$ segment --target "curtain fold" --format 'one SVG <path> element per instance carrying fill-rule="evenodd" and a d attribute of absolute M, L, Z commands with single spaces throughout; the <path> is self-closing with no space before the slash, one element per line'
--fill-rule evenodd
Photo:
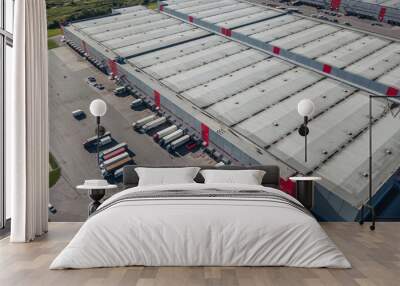
<path fill-rule="evenodd" d="M 14 65 L 12 79 L 13 92 L 6 102 L 7 109 L 6 114 L 6 164 L 7 168 L 6 177 L 6 187 L 11 189 L 11 242 L 26 242 L 30 241 L 46 232 L 48 228 L 48 186 L 49 182 L 48 175 L 49 165 L 48 156 L 49 152 L 48 145 L 48 73 L 47 28 L 45 0 L 20 0 L 15 2 L 14 33 L 14 42 L 13 55 Z"/>

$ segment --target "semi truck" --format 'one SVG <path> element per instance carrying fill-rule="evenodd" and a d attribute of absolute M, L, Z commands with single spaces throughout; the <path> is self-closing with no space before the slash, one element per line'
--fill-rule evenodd
<path fill-rule="evenodd" d="M 99 157 L 103 159 L 104 157 L 110 155 L 108 154 L 112 153 L 117 150 L 121 148 L 125 148 L 126 150 L 127 146 L 127 143 L 123 142 L 121 143 L 120 143 L 110 148 L 100 152 L 99 155 Z"/>
<path fill-rule="evenodd" d="M 184 135 L 184 131 L 181 129 L 179 129 L 164 137 L 159 141 L 161 146 L 167 145 L 168 144 L 173 141 Z"/>
<path fill-rule="evenodd" d="M 83 143 L 84 147 L 89 147 L 91 145 L 96 143 L 97 141 L 97 136 L 96 136 L 89 138 L 85 141 Z M 100 135 L 100 139 L 106 137 L 111 136 L 111 132 L 107 131 L 101 136 Z"/>
<path fill-rule="evenodd" d="M 129 154 L 126 152 L 124 152 L 114 157 L 102 162 L 100 165 L 100 168 L 104 168 L 109 166 L 113 164 L 118 161 L 127 157 L 129 157 Z"/>
<path fill-rule="evenodd" d="M 149 122 L 142 126 L 142 130 L 145 132 L 147 132 L 163 124 L 167 121 L 167 118 L 165 117 L 160 117 L 154 120 Z"/>
<path fill-rule="evenodd" d="M 106 145 L 111 143 L 112 142 L 112 138 L 109 136 L 105 136 L 107 137 L 103 137 L 100 139 L 99 146 L 106 146 Z"/>
<path fill-rule="evenodd" d="M 125 152 L 126 152 L 126 148 L 124 147 L 120 147 L 122 148 L 117 149 L 114 151 L 106 155 L 101 158 L 100 158 L 103 162 L 111 159 Z"/>
<path fill-rule="evenodd" d="M 176 149 L 190 141 L 190 135 L 185 135 L 181 137 L 171 142 L 172 143 L 168 145 L 167 148 L 168 151 L 175 151 Z"/>
<path fill-rule="evenodd" d="M 142 126 L 151 121 L 155 119 L 156 117 L 157 116 L 153 114 L 153 115 L 148 116 L 141 119 L 133 123 L 132 126 L 135 130 L 139 130 Z"/>
<path fill-rule="evenodd" d="M 120 160 L 111 165 L 108 166 L 103 169 L 102 172 L 103 177 L 106 177 L 112 175 L 112 172 L 121 168 L 127 164 L 131 163 L 132 162 L 132 158 L 131 157 L 127 157 L 125 158 Z"/>
<path fill-rule="evenodd" d="M 122 177 L 123 173 L 123 167 L 118 169 L 114 172 L 114 178 L 117 178 Z"/>
<path fill-rule="evenodd" d="M 164 137 L 170 134 L 178 129 L 178 128 L 175 124 L 164 129 L 159 131 L 155 134 L 154 133 L 153 139 L 157 142 Z"/>

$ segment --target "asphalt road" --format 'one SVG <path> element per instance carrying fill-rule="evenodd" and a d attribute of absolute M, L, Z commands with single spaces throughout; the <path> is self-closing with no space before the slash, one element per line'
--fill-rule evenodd
<path fill-rule="evenodd" d="M 112 90 L 116 87 L 114 82 L 110 81 L 107 77 L 84 60 L 68 47 L 64 46 L 49 51 L 49 112 L 50 134 L 50 150 L 62 168 L 62 177 L 56 185 L 50 190 L 50 201 L 58 211 L 56 215 L 51 215 L 50 219 L 54 221 L 84 221 L 87 217 L 87 206 L 90 200 L 85 192 L 76 190 L 75 186 L 83 183 L 85 179 L 102 178 L 97 166 L 95 153 L 90 153 L 82 147 L 82 143 L 86 139 L 95 135 L 95 118 L 91 116 L 89 109 L 90 102 L 97 98 L 101 98 L 107 102 L 108 110 L 101 123 L 111 134 L 114 140 L 127 143 L 130 149 L 135 155 L 133 159 L 136 164 L 157 166 L 161 164 L 176 165 L 200 165 L 215 164 L 215 162 L 200 151 L 182 156 L 173 156 L 154 142 L 150 136 L 133 131 L 131 126 L 132 122 L 151 114 L 151 110 L 134 111 L 130 108 L 131 96 L 123 97 L 117 97 L 112 94 Z M 97 80 L 105 86 L 105 90 L 100 91 L 86 83 L 87 76 L 95 76 Z M 73 118 L 71 112 L 77 109 L 83 110 L 87 115 L 86 119 L 79 121 Z"/>

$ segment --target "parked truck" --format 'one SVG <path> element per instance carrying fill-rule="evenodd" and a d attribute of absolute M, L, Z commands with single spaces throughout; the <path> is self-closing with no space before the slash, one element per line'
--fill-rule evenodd
<path fill-rule="evenodd" d="M 161 146 L 164 146 L 175 140 L 184 135 L 184 131 L 181 129 L 179 129 L 164 137 L 159 141 Z"/>
<path fill-rule="evenodd" d="M 124 143 L 120 143 L 110 148 L 100 152 L 99 155 L 100 158 L 104 160 L 108 160 L 104 158 L 117 150 L 122 148 L 126 150 L 127 148 L 127 143 L 123 142 Z"/>
<path fill-rule="evenodd" d="M 112 171 L 113 172 L 132 162 L 132 158 L 131 157 L 127 157 L 123 159 L 120 159 L 122 160 L 116 162 L 113 164 L 106 167 L 102 170 L 102 174 L 104 178 L 105 177 L 112 175 Z"/>
<path fill-rule="evenodd" d="M 113 164 L 118 161 L 127 157 L 129 157 L 129 156 L 128 152 L 124 152 L 114 157 L 102 162 L 100 165 L 100 168 L 104 168 Z"/>
<path fill-rule="evenodd" d="M 138 130 L 147 123 L 155 119 L 156 117 L 157 116 L 153 114 L 153 115 L 148 116 L 141 119 L 133 123 L 132 126 L 135 130 Z"/>
<path fill-rule="evenodd" d="M 97 136 L 93 136 L 95 137 L 92 137 L 83 142 L 84 147 L 86 148 L 93 144 L 95 144 L 97 141 Z M 100 135 L 100 139 L 106 137 L 111 136 L 111 132 L 107 131 L 101 136 Z"/>
<path fill-rule="evenodd" d="M 185 135 L 173 141 L 167 146 L 167 150 L 171 151 L 175 151 L 176 149 L 190 141 L 190 135 Z"/>
<path fill-rule="evenodd" d="M 140 99 L 136 99 L 132 101 L 130 106 L 132 107 L 130 108 L 136 108 L 142 105 L 143 105 L 143 99 L 139 98 Z"/>
<path fill-rule="evenodd" d="M 124 86 L 120 86 L 122 87 L 117 87 L 114 91 L 114 95 L 119 96 L 125 95 L 128 91 L 126 87 Z"/>
<path fill-rule="evenodd" d="M 160 117 L 154 120 L 149 122 L 142 126 L 142 130 L 145 132 L 147 132 L 163 124 L 167 121 L 167 118 L 165 117 Z"/>
<path fill-rule="evenodd" d="M 153 139 L 157 142 L 164 137 L 172 133 L 178 129 L 178 128 L 175 124 L 164 129 L 159 131 L 155 134 L 154 133 Z"/>
<path fill-rule="evenodd" d="M 101 138 L 99 144 L 99 146 L 106 146 L 106 145 L 111 143 L 112 142 L 112 138 L 110 136 L 106 136 L 106 137 Z"/>

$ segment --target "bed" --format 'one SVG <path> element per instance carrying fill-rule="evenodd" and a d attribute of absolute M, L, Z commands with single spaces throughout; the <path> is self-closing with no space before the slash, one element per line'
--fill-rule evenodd
<path fill-rule="evenodd" d="M 350 268 L 350 264 L 343 254 L 330 239 L 312 215 L 295 199 L 279 190 L 279 168 L 275 166 L 239 167 L 222 167 L 222 169 L 237 170 L 257 169 L 265 171 L 260 185 L 252 185 L 229 183 L 205 183 L 201 174 L 196 175 L 193 183 L 138 186 L 139 177 L 134 166 L 127 166 L 124 170 L 123 181 L 125 189 L 106 200 L 84 224 L 74 238 L 50 265 L 50 269 L 109 267 L 141 265 L 148 266 L 272 266 Z M 202 170 L 215 168 L 201 166 Z"/>

